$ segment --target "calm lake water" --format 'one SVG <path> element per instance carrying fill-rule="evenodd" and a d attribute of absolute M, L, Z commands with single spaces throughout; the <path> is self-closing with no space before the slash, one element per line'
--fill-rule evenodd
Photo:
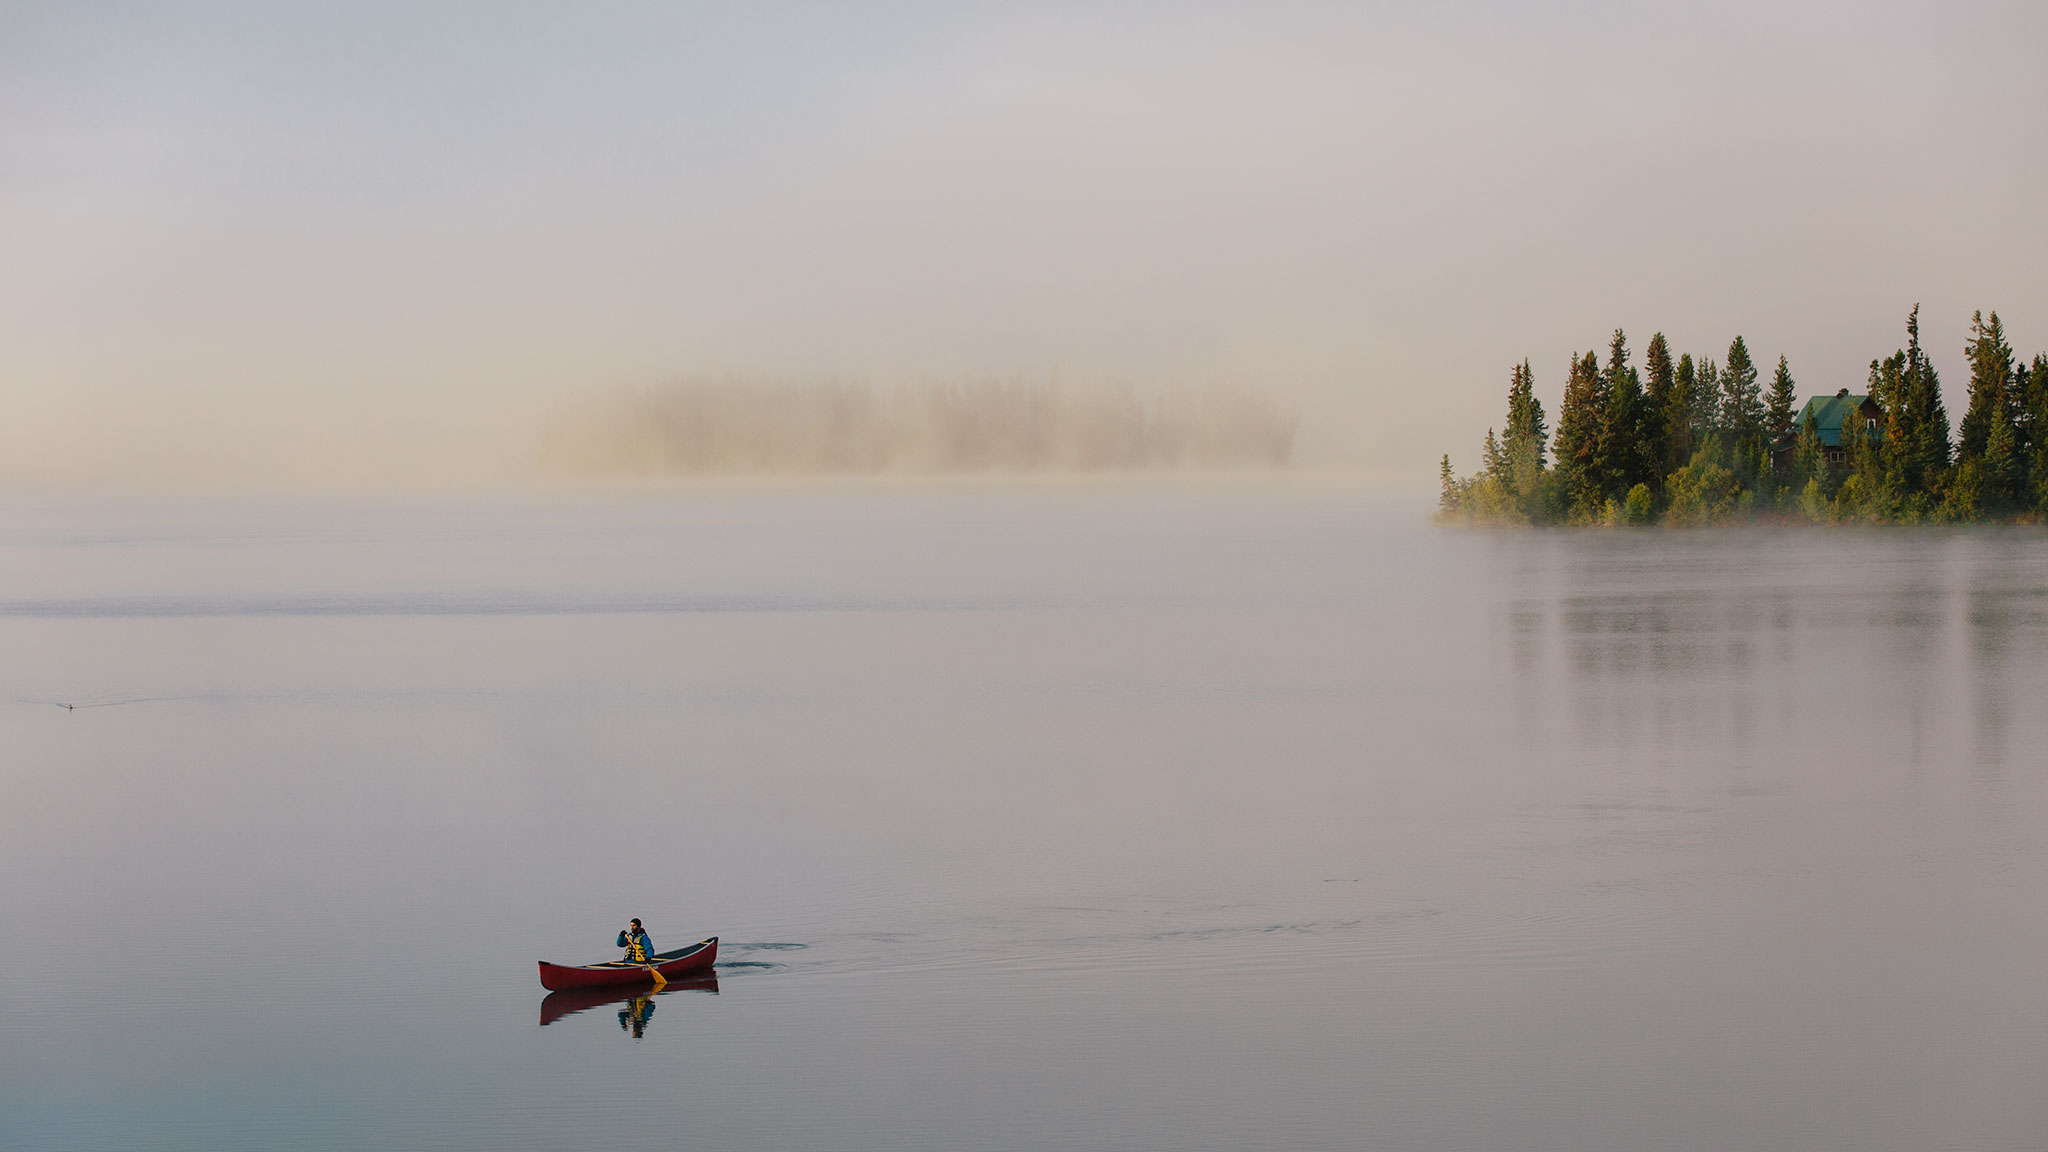
<path fill-rule="evenodd" d="M 1316 488 L 962 487 L 715 490 L 394 504 L 5 504 L 0 520 L 0 1147 L 25 1149 L 690 1148 L 2042 1149 L 2048 1137 L 2048 534 L 2011 532 L 1460 533 L 1429 528 L 1425 510 Z M 545 1006 L 533 963 L 605 960 L 632 915 L 663 949 L 720 934 L 718 979 L 643 1002 Z"/>

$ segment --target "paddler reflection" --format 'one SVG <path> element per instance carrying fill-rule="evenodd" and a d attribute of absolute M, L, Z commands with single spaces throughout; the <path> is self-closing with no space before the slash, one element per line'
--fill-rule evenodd
<path fill-rule="evenodd" d="M 618 1019 L 622 1031 L 628 1031 L 636 1041 L 644 1037 L 646 1025 L 654 1010 L 654 996 L 651 992 L 634 999 L 623 1009 L 618 1012 Z"/>
<path fill-rule="evenodd" d="M 714 973 L 706 973 L 672 981 L 659 988 L 647 984 L 567 989 L 551 992 L 541 1002 L 539 1023 L 544 1026 L 571 1015 L 591 1009 L 615 1004 L 622 1005 L 617 1014 L 621 1029 L 636 1039 L 644 1038 L 648 1021 L 654 1012 L 657 997 L 686 993 L 718 993 L 718 980 Z"/>

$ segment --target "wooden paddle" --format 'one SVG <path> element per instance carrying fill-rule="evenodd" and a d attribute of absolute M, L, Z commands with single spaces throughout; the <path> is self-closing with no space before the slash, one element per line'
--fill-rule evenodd
<path fill-rule="evenodd" d="M 649 964 L 648 971 L 654 982 L 657 989 L 664 987 L 667 982 L 664 976 L 660 973 L 658 964 Z"/>

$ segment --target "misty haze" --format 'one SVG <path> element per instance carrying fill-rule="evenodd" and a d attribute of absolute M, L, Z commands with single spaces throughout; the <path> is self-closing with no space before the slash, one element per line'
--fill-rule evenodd
<path fill-rule="evenodd" d="M 0 1150 L 759 1149 L 2037 1150 L 2048 1145 L 2048 756 L 2048 228 L 2043 5 L 854 5 L 230 4 L 14 4 L 0 10 L 0 954 Z"/>
<path fill-rule="evenodd" d="M 692 382 L 645 390 L 622 390 L 589 398 L 557 415 L 549 425 L 542 457 L 544 466 L 563 473 L 648 475 L 767 474 L 832 475 L 1083 472 L 1284 467 L 1289 462 L 1298 417 L 1247 389 L 1175 389 L 1145 397 L 1133 389 L 1071 388 L 1052 383 L 994 382 L 887 389 L 847 384 L 798 385 L 737 382 Z"/>

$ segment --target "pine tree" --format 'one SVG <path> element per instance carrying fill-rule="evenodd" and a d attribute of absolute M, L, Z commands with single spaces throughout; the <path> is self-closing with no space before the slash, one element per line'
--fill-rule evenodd
<path fill-rule="evenodd" d="M 1582 357 L 1573 355 L 1561 406 L 1555 441 L 1555 467 L 1562 503 L 1568 515 L 1579 516 L 1597 514 L 1604 505 L 1606 478 L 1601 442 L 1605 416 L 1598 362 L 1590 350 Z"/>
<path fill-rule="evenodd" d="M 1527 360 L 1512 367 L 1505 430 L 1486 432 L 1481 471 L 1461 481 L 1442 458 L 1442 517 L 1477 522 L 1703 523 L 1753 510 L 1787 506 L 1816 521 L 1971 521 L 1986 515 L 2027 520 L 2048 517 L 2048 353 L 2020 363 L 1996 313 L 1975 313 L 1965 350 L 1971 367 L 1970 405 L 1954 442 L 1937 371 L 1922 345 L 1917 304 L 1907 316 L 1907 346 L 1869 364 L 1869 405 L 1844 416 L 1839 464 L 1829 459 L 1813 409 L 1800 413 L 1788 358 L 1780 355 L 1766 395 L 1743 336 L 1730 342 L 1725 367 L 1687 353 L 1675 362 L 1661 332 L 1650 340 L 1642 372 L 1632 365 L 1625 332 L 1614 330 L 1604 364 L 1594 350 L 1572 354 L 1553 436 Z"/>
<path fill-rule="evenodd" d="M 1668 434 L 1666 453 L 1660 466 L 1665 477 L 1684 466 L 1690 459 L 1697 443 L 1695 416 L 1696 373 L 1690 353 L 1682 355 L 1674 371 L 1670 391 L 1665 406 L 1664 419 Z"/>
<path fill-rule="evenodd" d="M 1794 447 L 1792 467 L 1795 488 L 1803 488 L 1809 481 L 1820 480 L 1824 491 L 1829 488 L 1829 471 L 1815 413 L 1808 411 L 1800 425 Z"/>
<path fill-rule="evenodd" d="M 1724 440 L 1726 431 L 1721 422 L 1721 372 L 1713 358 L 1704 358 L 1697 365 L 1691 418 L 1695 451 L 1705 448 L 1709 440 Z"/>
<path fill-rule="evenodd" d="M 1594 351 L 1588 350 L 1581 359 L 1581 371 L 1591 376 L 1592 386 L 1595 440 L 1594 466 L 1591 474 L 1599 499 L 1594 506 L 1595 511 L 1604 508 L 1604 501 L 1612 486 L 1616 469 L 1617 444 L 1609 434 L 1612 426 L 1610 412 L 1613 396 L 1610 378 L 1600 369 L 1598 358 Z"/>
<path fill-rule="evenodd" d="M 1876 428 L 1865 427 L 1852 412 L 1845 418 L 1840 433 L 1842 460 L 1834 495 L 1838 514 L 1848 516 L 1853 513 L 1860 515 L 1865 505 L 1879 498 L 1885 473 L 1886 441 L 1890 424 L 1889 416 L 1881 406 Z M 1878 361 L 1872 361 L 1868 391 L 1873 398 L 1881 396 L 1883 365 Z"/>
<path fill-rule="evenodd" d="M 1872 367 L 1872 388 L 1885 412 L 1884 444 L 1881 454 L 1883 481 L 1880 514 L 1910 521 L 1921 519 L 1933 512 L 1945 494 L 1952 461 L 1949 421 L 1942 401 L 1938 375 L 1920 345 L 1917 304 L 1907 319 L 1908 347 Z"/>
<path fill-rule="evenodd" d="M 1630 364 L 1625 332 L 1617 328 L 1611 338 L 1608 364 L 1603 380 L 1607 401 L 1602 433 L 1607 466 L 1605 496 L 1619 502 L 1635 484 L 1644 482 L 1653 474 L 1654 464 L 1645 454 L 1645 398 L 1638 373 Z"/>
<path fill-rule="evenodd" d="M 1796 403 L 1795 382 L 1790 373 L 1787 358 L 1781 355 L 1769 392 L 1766 422 L 1767 431 L 1773 440 L 1793 434 Z"/>
<path fill-rule="evenodd" d="M 1541 516 L 1545 466 L 1544 459 L 1548 436 L 1543 408 L 1533 392 L 1533 374 L 1526 360 L 1512 370 L 1507 425 L 1500 447 L 1508 468 L 1507 486 L 1526 516 L 1538 520 Z"/>
<path fill-rule="evenodd" d="M 1983 506 L 1997 514 L 2005 514 L 2016 503 L 2020 494 L 2024 460 L 2018 450 L 2014 427 L 2002 405 L 1994 412 L 1981 468 Z"/>
<path fill-rule="evenodd" d="M 1763 435 L 1765 411 L 1758 382 L 1758 370 L 1752 360 L 1742 336 L 1738 335 L 1730 345 L 1726 365 L 1721 374 L 1721 422 L 1735 462 L 1734 470 L 1741 481 L 1754 482 L 1753 462 Z"/>
<path fill-rule="evenodd" d="M 1909 318 L 1909 340 L 1907 370 L 1904 381 L 1906 402 L 1914 407 L 1913 419 L 1917 433 L 1913 447 L 1915 469 L 1921 490 L 1936 497 L 1945 483 L 1952 460 L 1951 428 L 1942 397 L 1938 374 L 1922 349 L 1919 341 L 1918 308 L 1916 304 Z"/>
<path fill-rule="evenodd" d="M 1905 352 L 1901 350 L 1884 359 L 1871 361 L 1868 391 L 1883 413 L 1879 435 L 1870 451 L 1861 453 L 1853 471 L 1863 472 L 1866 465 L 1878 474 L 1878 482 L 1868 486 L 1868 495 L 1885 492 L 1889 503 L 1896 504 L 1905 499 L 1911 488 L 1909 478 L 1913 457 L 1912 446 L 1918 438 L 1913 424 L 1914 410 L 1904 403 Z M 1849 446 L 1846 421 L 1843 436 L 1845 450 Z"/>
<path fill-rule="evenodd" d="M 2009 423 L 2017 424 L 2019 416 L 2019 399 L 2013 387 L 2014 353 L 2004 336 L 2001 322 L 1995 310 L 1987 323 L 1982 311 L 1973 313 L 1970 339 L 1966 342 L 1965 351 L 1970 365 L 1969 406 L 1960 426 L 1959 455 L 1964 458 L 1985 457 L 1991 424 L 2002 413 Z"/>
<path fill-rule="evenodd" d="M 1647 480 L 1654 494 L 1662 494 L 1664 477 L 1674 468 L 1670 463 L 1673 437 L 1671 418 L 1672 397 L 1675 386 L 1675 372 L 1665 335 L 1654 333 L 1645 351 L 1644 455 L 1648 472 Z"/>
<path fill-rule="evenodd" d="M 2020 390 L 2023 396 L 2023 419 L 2019 439 L 2026 448 L 2026 479 L 2028 498 L 2024 501 L 2040 512 L 2048 512 L 2048 354 L 2037 354 L 2021 379 Z"/>

